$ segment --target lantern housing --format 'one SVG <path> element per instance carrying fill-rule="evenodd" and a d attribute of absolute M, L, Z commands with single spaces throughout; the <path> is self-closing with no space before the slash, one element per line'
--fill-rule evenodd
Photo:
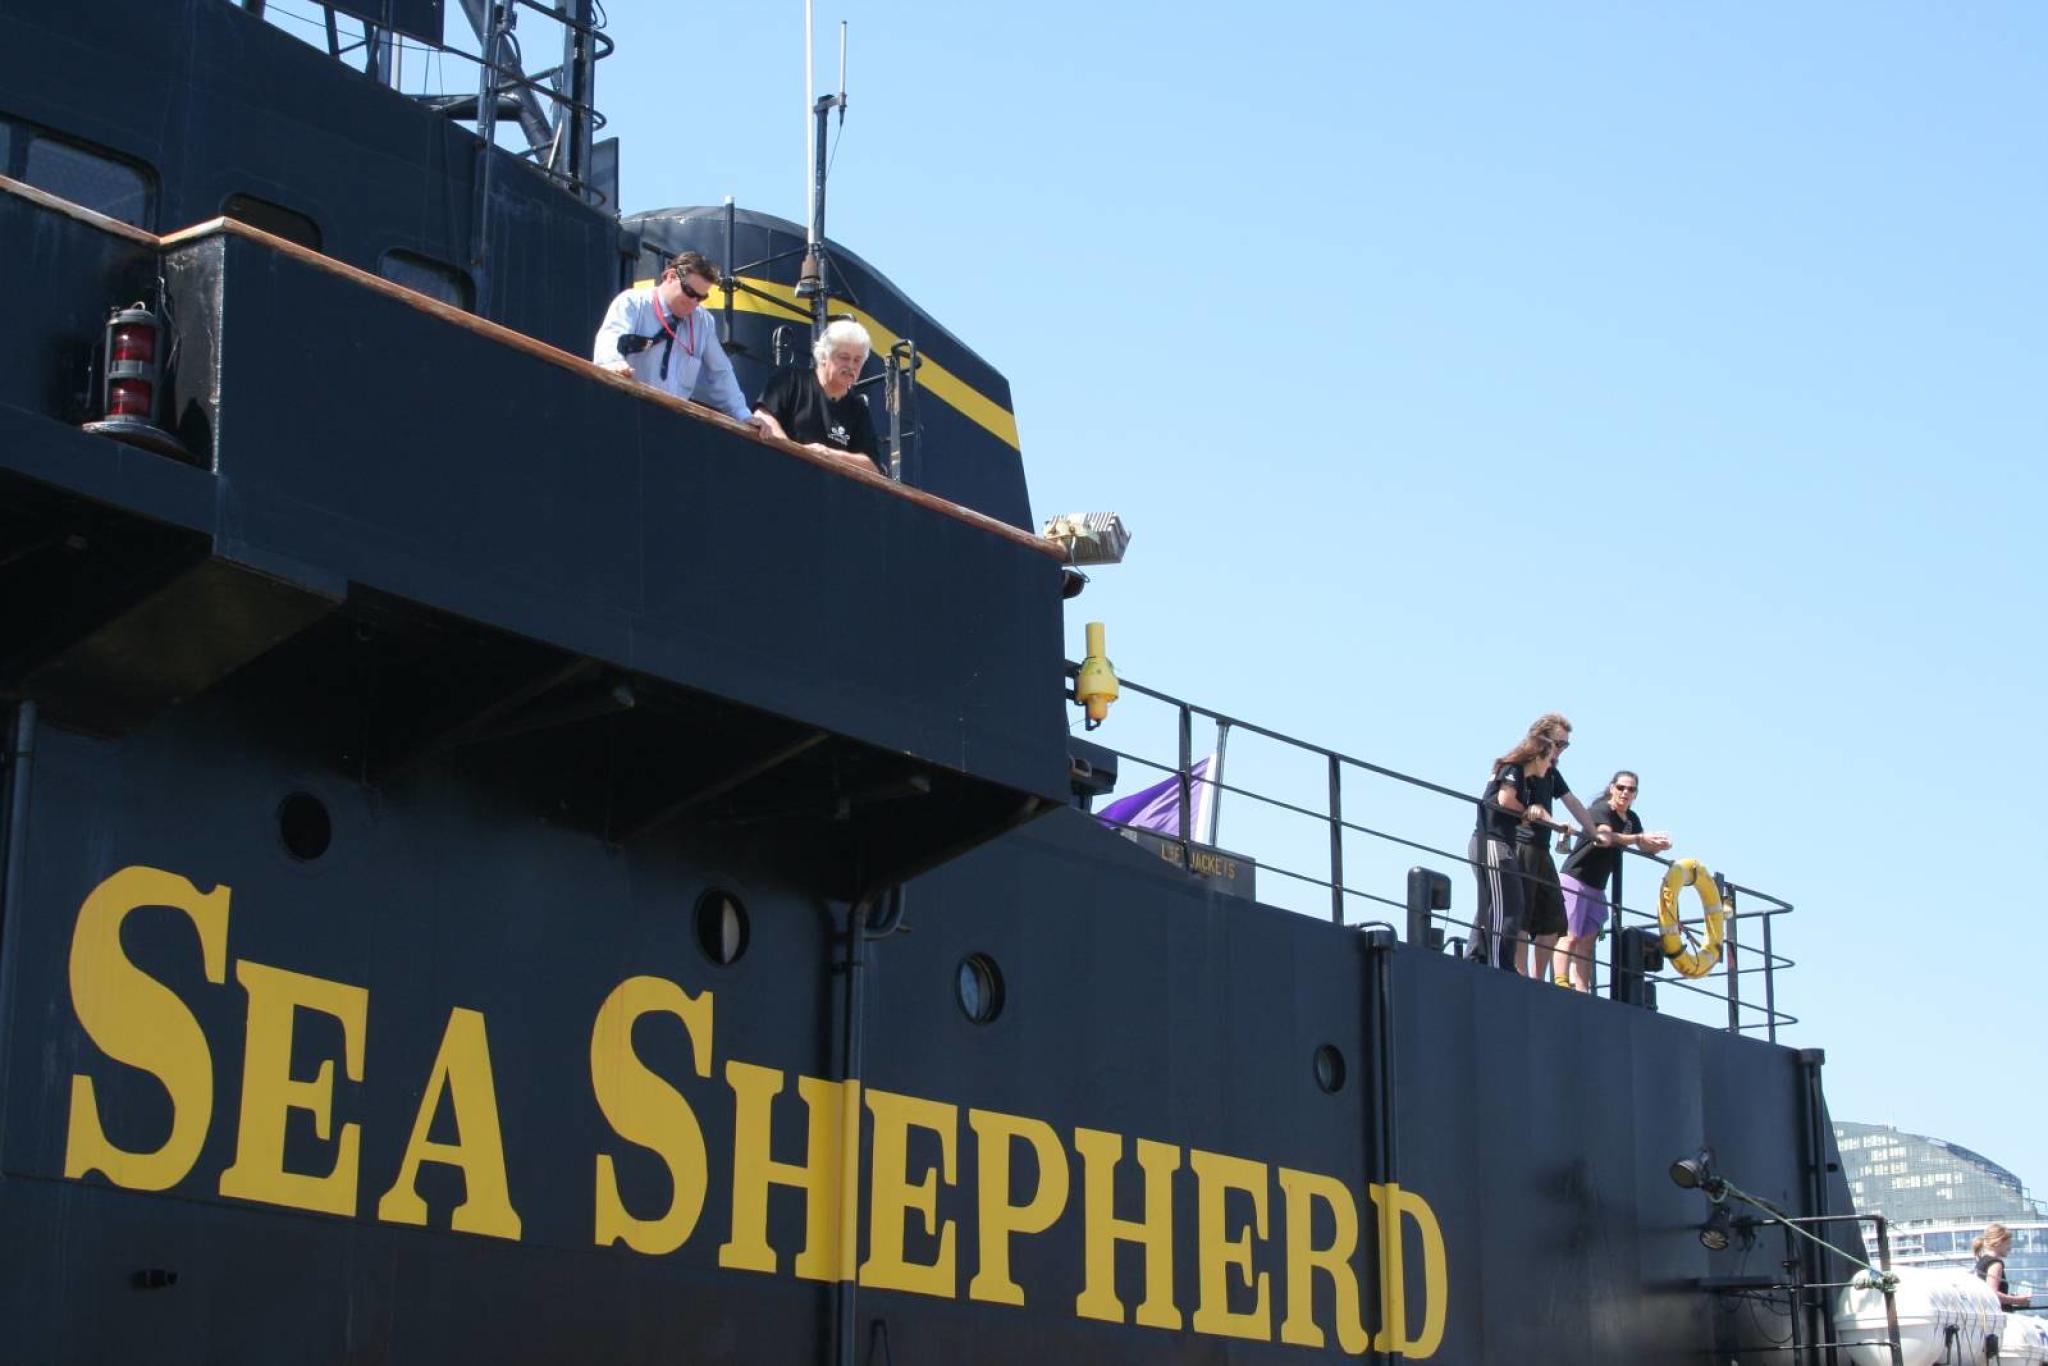
<path fill-rule="evenodd" d="M 160 454 L 189 459 L 189 454 L 173 435 L 155 425 L 163 373 L 165 331 L 157 314 L 141 301 L 111 310 L 99 352 L 98 419 L 83 424 L 83 430 L 123 441 Z"/>

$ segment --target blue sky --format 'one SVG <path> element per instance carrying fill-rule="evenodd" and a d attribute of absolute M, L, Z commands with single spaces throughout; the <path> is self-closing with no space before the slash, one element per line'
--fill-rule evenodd
<path fill-rule="evenodd" d="M 847 0 L 819 7 L 820 70 L 834 67 L 837 19 L 852 21 L 851 108 L 834 167 L 830 228 L 1010 378 L 1037 513 L 1116 508 L 1136 533 L 1131 553 L 1070 609 L 1069 651 L 1099 618 L 1124 676 L 1368 759 L 1469 789 L 1537 712 L 1562 709 L 1579 727 L 1564 770 L 1590 794 L 1621 764 L 1643 774 L 1641 809 L 1689 855 L 1798 904 L 1778 946 L 1801 962 L 1782 984 L 1794 1044 L 1825 1046 L 1835 1115 L 1939 1135 L 1981 1150 L 2048 1195 L 2034 955 L 2045 818 L 2022 758 L 2037 745 L 2044 590 L 2035 527 L 2048 493 L 2048 158 L 2048 10 L 2032 4 L 1418 5 L 921 4 Z M 709 7 L 615 0 L 598 98 L 623 142 L 626 209 L 718 202 L 802 217 L 801 0 Z M 1315 846 L 1226 801 L 1222 842 L 1279 863 Z M 1321 775 L 1245 746 L 1232 781 L 1306 781 L 1282 795 L 1316 805 Z M 1462 846 L 1468 816 L 1377 795 L 1415 837 Z M 1166 729 L 1131 703 L 1102 737 L 1166 756 Z M 1406 854 L 1361 851 L 1353 865 L 1395 897 Z"/>

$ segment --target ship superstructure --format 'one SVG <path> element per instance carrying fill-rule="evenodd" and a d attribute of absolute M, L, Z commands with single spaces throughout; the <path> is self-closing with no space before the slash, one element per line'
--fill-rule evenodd
<path fill-rule="evenodd" d="M 1731 994 L 1729 1031 L 1473 968 L 1417 935 L 1347 917 L 1341 875 L 1328 921 L 1259 903 L 1183 830 L 1133 844 L 1087 811 L 1106 757 L 1070 738 L 1061 624 L 1066 555 L 1030 529 L 1006 382 L 849 252 L 838 258 L 923 413 L 893 480 L 861 475 L 595 369 L 583 353 L 605 300 L 675 245 L 754 240 L 725 258 L 743 363 L 777 364 L 788 225 L 716 210 L 618 219 L 589 148 L 556 166 L 491 147 L 441 108 L 336 63 L 223 0 L 54 6 L 0 4 L 0 258 L 11 266 L 0 370 L 0 686 L 9 707 L 0 933 L 0 1291 L 14 1360 L 706 1362 L 1677 1361 L 1823 1344 L 1840 1259 L 1752 1222 L 1710 1248 L 1711 1206 L 1671 1166 L 1699 1149 L 1788 1219 L 1847 1220 L 1816 1053 L 1758 1037 Z M 157 321 L 148 343 L 109 320 L 133 303 Z M 1330 765 L 1335 863 L 1339 774 L 1373 767 L 1321 750 Z M 475 110 L 532 113 L 487 82 Z M 1564 1049 L 1579 1063 L 1538 1086 L 1536 1062 Z M 1861 1256 L 1852 1219 L 1829 1237 Z"/>

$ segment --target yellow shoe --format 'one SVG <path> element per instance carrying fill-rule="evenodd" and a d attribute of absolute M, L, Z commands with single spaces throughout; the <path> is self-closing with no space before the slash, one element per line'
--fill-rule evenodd
<path fill-rule="evenodd" d="M 1568 974 L 1560 973 L 1553 976 L 1553 984 L 1570 989 L 1574 986 Z"/>

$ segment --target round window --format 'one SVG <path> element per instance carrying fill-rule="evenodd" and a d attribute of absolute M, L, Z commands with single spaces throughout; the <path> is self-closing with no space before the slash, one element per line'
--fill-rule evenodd
<path fill-rule="evenodd" d="M 326 806 L 318 797 L 303 791 L 296 791 L 287 795 L 277 807 L 277 821 L 281 840 L 290 856 L 301 861 L 311 861 L 323 855 L 330 846 L 332 837 L 332 822 Z"/>
<path fill-rule="evenodd" d="M 1313 1060 L 1314 1076 L 1319 1087 L 1327 1093 L 1334 1094 L 1343 1088 L 1346 1078 L 1346 1065 L 1342 1053 L 1334 1046 L 1325 1044 L 1316 1049 Z"/>
<path fill-rule="evenodd" d="M 743 904 L 733 893 L 714 887 L 699 897 L 696 908 L 696 929 L 700 947 L 713 962 L 723 965 L 733 964 L 746 952 L 750 937 L 749 917 Z"/>
<path fill-rule="evenodd" d="M 957 971 L 956 990 L 959 1006 L 969 1020 L 978 1024 L 987 1024 L 996 1019 L 1003 1009 L 1005 994 L 1002 976 L 994 960 L 984 953 L 974 953 L 961 960 Z"/>

